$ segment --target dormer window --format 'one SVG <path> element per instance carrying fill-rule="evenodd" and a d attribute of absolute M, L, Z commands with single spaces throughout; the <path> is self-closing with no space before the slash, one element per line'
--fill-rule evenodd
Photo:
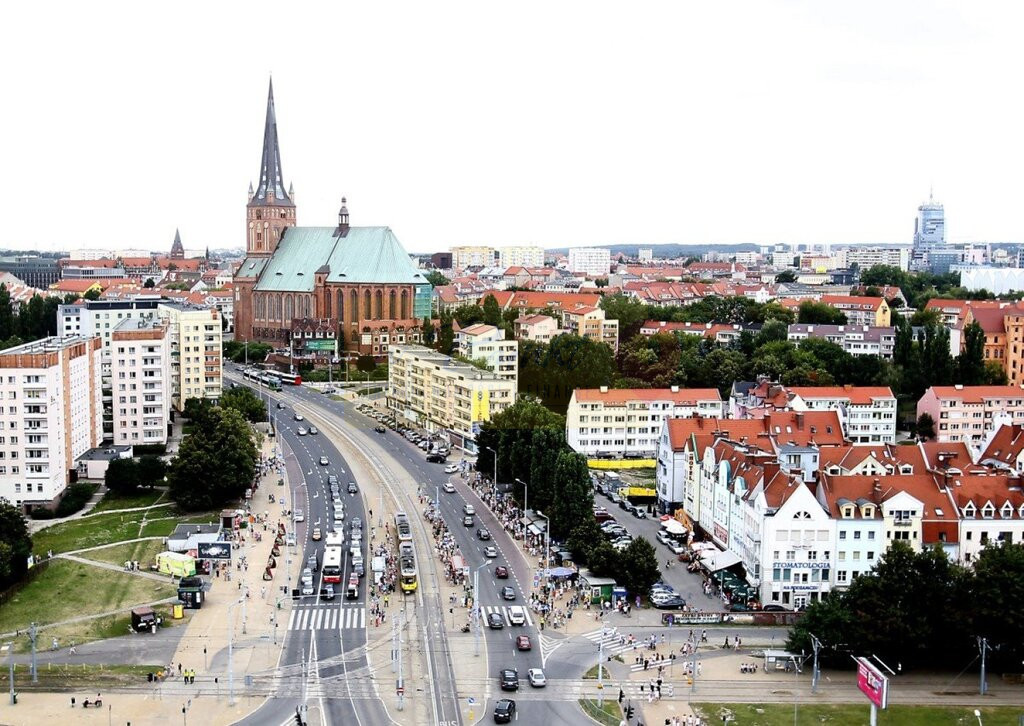
<path fill-rule="evenodd" d="M 828 468 L 828 474 L 833 475 L 841 475 L 841 468 L 837 465 L 833 465 Z"/>
<path fill-rule="evenodd" d="M 1005 502 L 1003 506 L 1000 511 L 1002 518 L 1007 519 L 1012 518 L 1013 514 L 1013 507 L 1009 502 Z"/>
<path fill-rule="evenodd" d="M 908 475 L 913 473 L 913 466 L 909 464 L 904 464 L 900 466 L 900 474 Z"/>
<path fill-rule="evenodd" d="M 989 501 L 982 509 L 982 517 L 985 519 L 990 519 L 994 517 L 995 511 L 995 507 Z"/>
<path fill-rule="evenodd" d="M 851 504 L 851 506 L 847 506 L 843 508 L 842 514 L 844 518 L 854 518 L 854 508 Z"/>
<path fill-rule="evenodd" d="M 966 518 L 973 518 L 976 516 L 977 512 L 975 505 L 970 501 L 963 509 L 963 516 Z"/>
<path fill-rule="evenodd" d="M 862 517 L 867 518 L 874 518 L 874 506 L 870 505 L 862 506 Z"/>

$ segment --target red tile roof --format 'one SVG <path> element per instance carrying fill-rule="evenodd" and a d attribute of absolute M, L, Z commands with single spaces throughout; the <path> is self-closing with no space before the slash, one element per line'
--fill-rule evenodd
<path fill-rule="evenodd" d="M 864 386 L 848 386 L 828 386 L 816 387 L 800 386 L 787 388 L 791 393 L 805 399 L 849 399 L 852 404 L 861 405 L 869 405 L 876 399 L 891 399 L 896 398 L 889 387 L 881 386 L 872 387 Z"/>
<path fill-rule="evenodd" d="M 772 411 L 757 419 L 723 419 L 712 417 L 681 418 L 668 420 L 669 437 L 673 450 L 679 451 L 686 447 L 690 436 L 706 433 L 738 441 L 747 438 L 752 442 L 756 439 L 766 440 L 773 439 L 780 445 L 796 445 L 839 446 L 845 443 L 837 411 L 815 411 L 800 413 L 789 411 Z"/>
<path fill-rule="evenodd" d="M 1009 425 L 1003 424 L 997 431 L 989 444 L 979 458 L 979 463 L 983 463 L 987 460 L 995 461 L 1004 466 L 1014 468 L 1018 457 L 1024 448 L 1024 426 L 1018 425 Z"/>
<path fill-rule="evenodd" d="M 979 403 L 996 398 L 1019 398 L 1024 399 L 1024 388 L 1010 385 L 983 385 L 981 386 L 934 386 L 929 389 L 940 400 L 948 399 L 961 400 L 965 403 Z"/>
<path fill-rule="evenodd" d="M 700 389 L 680 389 L 676 391 L 669 389 L 610 389 L 606 391 L 599 389 L 576 389 L 574 393 L 577 402 L 584 402 L 625 403 L 631 401 L 671 401 L 677 404 L 691 404 L 700 401 L 722 401 L 718 388 Z"/>

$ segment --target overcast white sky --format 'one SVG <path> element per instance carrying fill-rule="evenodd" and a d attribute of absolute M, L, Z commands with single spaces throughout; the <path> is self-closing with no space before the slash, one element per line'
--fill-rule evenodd
<path fill-rule="evenodd" d="M 434 251 L 465 243 L 564 245 L 634 243 L 910 241 L 916 207 L 933 189 L 945 206 L 950 240 L 1021 240 L 1022 152 L 1022 4 L 941 2 L 556 2 L 268 3 L 254 2 L 15 3 L 5 8 L 0 40 L 3 85 L 0 247 L 62 249 L 85 247 L 168 249 L 177 226 L 187 248 L 244 246 L 245 190 L 258 173 L 268 75 L 273 72 L 285 176 L 296 188 L 300 225 L 333 225 L 340 197 L 347 194 L 353 225 L 391 225 L 409 251 Z"/>

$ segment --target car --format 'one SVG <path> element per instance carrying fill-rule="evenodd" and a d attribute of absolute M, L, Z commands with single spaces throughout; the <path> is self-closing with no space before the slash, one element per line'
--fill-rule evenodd
<path fill-rule="evenodd" d="M 629 511 L 632 506 L 628 499 L 622 498 L 618 501 L 619 508 L 623 510 Z"/>
<path fill-rule="evenodd" d="M 325 586 L 322 597 L 327 600 L 333 600 L 335 597 L 335 590 L 333 584 L 329 583 Z"/>
<path fill-rule="evenodd" d="M 609 492 L 608 498 L 614 503 L 621 503 L 623 500 L 618 494 L 614 492 Z"/>
<path fill-rule="evenodd" d="M 374 431 L 378 433 L 386 433 L 387 429 L 382 425 L 378 425 L 374 427 Z"/>
<path fill-rule="evenodd" d="M 617 551 L 621 552 L 628 548 L 632 541 L 631 539 L 626 539 L 624 538 L 612 543 L 612 548 Z"/>
<path fill-rule="evenodd" d="M 442 488 L 446 493 L 455 493 L 455 486 L 450 482 L 445 482 Z"/>
<path fill-rule="evenodd" d="M 509 723 L 515 718 L 516 710 L 516 704 L 514 700 L 508 699 L 501 699 L 496 702 L 493 715 L 495 723 Z"/>
<path fill-rule="evenodd" d="M 498 557 L 498 553 L 497 549 L 493 546 L 489 546 L 484 549 L 484 557 L 488 559 L 495 559 Z"/>
<path fill-rule="evenodd" d="M 358 492 L 358 488 L 355 482 L 349 482 L 347 489 L 347 493 L 354 494 Z"/>
<path fill-rule="evenodd" d="M 517 669 L 507 668 L 501 670 L 499 676 L 501 690 L 518 690 L 519 684 L 518 674 Z"/>
<path fill-rule="evenodd" d="M 320 527 L 314 527 L 311 534 L 311 539 L 314 541 L 320 541 L 322 538 L 322 531 Z"/>
<path fill-rule="evenodd" d="M 682 598 L 677 596 L 675 597 L 670 597 L 666 599 L 660 599 L 656 601 L 652 601 L 655 608 L 662 609 L 680 609 L 686 606 L 686 601 Z"/>
<path fill-rule="evenodd" d="M 526 614 L 523 606 L 511 606 L 508 608 L 509 624 L 520 626 L 526 624 Z"/>
<path fill-rule="evenodd" d="M 528 670 L 528 678 L 531 686 L 539 688 L 546 686 L 546 677 L 542 669 L 538 668 L 532 668 Z"/>
<path fill-rule="evenodd" d="M 732 612 L 744 612 L 752 610 L 747 604 L 739 602 L 735 602 L 730 604 L 729 609 Z"/>
<path fill-rule="evenodd" d="M 423 439 L 417 444 L 419 448 L 425 451 L 429 448 L 430 445 L 429 440 Z"/>
<path fill-rule="evenodd" d="M 304 513 L 302 509 L 295 509 L 293 512 L 293 518 L 295 522 L 300 522 L 304 521 Z"/>
<path fill-rule="evenodd" d="M 675 592 L 674 588 L 670 585 L 664 582 L 655 582 L 651 587 L 651 593 L 660 592 L 673 593 Z"/>
<path fill-rule="evenodd" d="M 475 507 L 471 504 L 464 504 L 463 511 L 464 515 L 475 515 Z"/>
<path fill-rule="evenodd" d="M 477 535 L 479 539 L 483 541 L 487 541 L 491 539 L 491 535 L 489 531 L 485 528 L 482 527 L 477 530 Z"/>
<path fill-rule="evenodd" d="M 286 406 L 282 403 L 278 402 L 276 405 L 276 407 L 278 410 L 282 410 L 286 408 Z"/>
<path fill-rule="evenodd" d="M 307 567 L 302 572 L 300 577 L 300 581 L 304 583 L 309 582 L 311 583 L 313 580 L 312 570 Z"/>
<path fill-rule="evenodd" d="M 785 612 L 788 610 L 784 606 L 773 604 L 769 604 L 762 607 L 762 611 L 769 612 Z"/>
<path fill-rule="evenodd" d="M 647 512 L 643 509 L 638 507 L 634 507 L 631 513 L 638 519 L 647 519 L 648 517 Z"/>
<path fill-rule="evenodd" d="M 301 590 L 301 594 L 304 596 L 313 595 L 314 593 L 314 588 L 312 582 L 303 582 Z"/>
<path fill-rule="evenodd" d="M 655 536 L 656 540 L 662 543 L 667 545 L 673 538 L 665 531 L 663 530 L 658 532 Z"/>
<path fill-rule="evenodd" d="M 674 553 L 674 554 L 679 555 L 683 554 L 686 550 L 685 546 L 678 542 L 674 541 L 668 544 L 668 549 Z"/>
<path fill-rule="evenodd" d="M 501 588 L 500 594 L 503 600 L 511 601 L 516 599 L 516 595 L 515 590 L 512 586 L 505 586 Z"/>
<path fill-rule="evenodd" d="M 308 569 L 315 572 L 318 568 L 317 554 L 310 554 L 307 558 L 306 564 Z"/>
<path fill-rule="evenodd" d="M 504 621 L 500 613 L 492 612 L 487 615 L 487 624 L 490 629 L 500 629 L 504 627 Z"/>
<path fill-rule="evenodd" d="M 336 394 L 336 389 L 332 388 L 328 387 L 330 388 L 323 389 L 323 393 L 326 395 Z"/>
<path fill-rule="evenodd" d="M 495 578 L 500 579 L 506 579 L 509 577 L 509 573 L 507 567 L 503 566 L 495 566 Z"/>
<path fill-rule="evenodd" d="M 358 517 L 354 517 L 350 522 L 350 529 L 354 530 L 358 529 L 362 530 L 362 520 Z"/>
<path fill-rule="evenodd" d="M 471 516 L 465 516 L 463 519 L 463 525 L 466 527 L 472 527 L 474 523 L 473 517 Z"/>
<path fill-rule="evenodd" d="M 525 635 L 520 635 L 516 637 L 516 646 L 517 650 L 522 651 L 527 651 L 532 650 L 532 643 L 529 636 Z"/>
<path fill-rule="evenodd" d="M 297 435 L 301 436 L 305 436 L 308 432 L 306 428 L 302 427 L 299 427 L 297 431 Z"/>
<path fill-rule="evenodd" d="M 328 483 L 333 486 L 339 485 L 339 480 L 337 475 L 331 474 L 328 477 Z"/>
<path fill-rule="evenodd" d="M 446 457 L 440 454 L 435 453 L 431 453 L 427 455 L 426 460 L 429 463 L 443 463 L 446 461 Z"/>
<path fill-rule="evenodd" d="M 328 457 L 324 456 L 321 456 L 319 460 L 319 464 L 322 466 L 328 466 L 330 462 L 329 461 Z"/>
<path fill-rule="evenodd" d="M 297 413 L 295 413 L 293 417 L 296 422 L 299 422 L 304 420 L 304 418 L 301 414 Z"/>
<path fill-rule="evenodd" d="M 339 503 L 335 503 L 333 510 L 334 520 L 343 520 L 345 516 L 345 510 L 343 506 Z"/>
<path fill-rule="evenodd" d="M 316 435 L 319 433 L 317 428 L 314 426 L 310 426 L 307 432 L 311 435 Z"/>
<path fill-rule="evenodd" d="M 445 473 L 449 474 L 458 473 L 459 469 L 458 465 L 453 463 L 448 465 L 444 468 Z"/>

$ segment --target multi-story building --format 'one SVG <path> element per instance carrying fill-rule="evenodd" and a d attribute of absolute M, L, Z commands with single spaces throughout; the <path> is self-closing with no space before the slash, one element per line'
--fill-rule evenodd
<path fill-rule="evenodd" d="M 983 476 L 956 476 L 954 485 L 949 490 L 959 515 L 959 543 L 958 560 L 965 564 L 971 563 L 985 546 L 992 544 L 998 546 L 1003 543 L 1024 544 L 1024 493 L 1021 488 L 1021 480 L 1018 476 L 988 474 Z"/>
<path fill-rule="evenodd" d="M 505 340 L 505 331 L 492 325 L 476 324 L 462 329 L 456 333 L 455 340 L 458 354 L 466 359 L 484 361 L 490 370 L 504 379 L 517 382 L 518 378 L 518 345 L 516 340 Z"/>
<path fill-rule="evenodd" d="M 55 504 L 69 483 L 76 459 L 102 441 L 100 340 L 72 336 L 48 338 L 0 351 L 0 399 L 4 404 L 0 411 L 0 496 L 27 512 L 38 507 L 50 507 Z"/>
<path fill-rule="evenodd" d="M 666 419 L 697 416 L 708 417 L 724 417 L 724 404 L 717 389 L 681 389 L 675 385 L 669 389 L 612 389 L 605 386 L 598 389 L 576 389 L 571 396 L 567 411 L 566 430 L 568 445 L 578 453 L 591 457 L 610 457 L 615 458 L 644 457 L 655 458 L 663 423 Z"/>
<path fill-rule="evenodd" d="M 517 340 L 528 340 L 543 343 L 549 343 L 552 338 L 564 332 L 559 328 L 557 320 L 550 316 L 537 314 L 519 316 L 514 322 L 514 329 Z"/>
<path fill-rule="evenodd" d="M 895 328 L 890 327 L 814 324 L 791 324 L 788 329 L 788 340 L 798 343 L 806 338 L 815 338 L 827 340 L 841 346 L 843 350 L 854 356 L 867 355 L 875 355 L 889 359 L 892 358 L 895 345 Z"/>
<path fill-rule="evenodd" d="M 638 248 L 638 261 L 642 264 L 647 263 L 651 263 L 653 260 L 653 248 L 642 248 Z"/>
<path fill-rule="evenodd" d="M 562 316 L 563 326 L 568 333 L 584 337 L 593 341 L 607 344 L 616 353 L 618 349 L 619 328 L 617 320 L 607 320 L 603 309 L 591 306 L 586 306 L 563 311 Z"/>
<path fill-rule="evenodd" d="M 905 271 L 909 269 L 911 254 L 911 249 L 906 247 L 881 248 L 873 247 L 856 247 L 845 250 L 842 267 L 846 267 L 857 264 L 862 271 L 871 267 L 881 265 L 896 267 Z"/>
<path fill-rule="evenodd" d="M 419 345 L 394 345 L 389 348 L 389 374 L 386 398 L 388 407 L 399 420 L 411 426 L 419 426 L 447 437 L 450 443 L 471 453 L 477 453 L 476 438 L 481 424 L 515 403 L 517 392 L 515 382 L 488 371 L 455 361 L 450 357 Z"/>
<path fill-rule="evenodd" d="M 589 276 L 600 277 L 606 277 L 610 271 L 610 250 L 603 248 L 570 248 L 568 256 L 568 269 L 574 273 L 584 273 Z"/>
<path fill-rule="evenodd" d="M 507 246 L 498 249 L 498 262 L 499 266 L 506 268 L 517 266 L 528 268 L 539 268 L 544 266 L 544 249 L 538 246 Z"/>
<path fill-rule="evenodd" d="M 489 246 L 451 246 L 452 270 L 460 271 L 470 267 L 490 267 L 494 265 L 496 260 L 496 252 L 494 248 Z"/>
<path fill-rule="evenodd" d="M 171 361 L 171 349 L 169 325 L 163 322 L 144 319 L 124 319 L 114 328 L 109 352 L 110 370 L 110 385 L 112 396 L 112 426 L 115 445 L 166 444 L 172 394 Z"/>
<path fill-rule="evenodd" d="M 987 438 L 1002 424 L 1024 424 L 1024 389 L 1014 385 L 996 386 L 955 386 L 933 386 L 926 391 L 917 404 L 917 416 L 928 413 L 935 422 L 936 440 L 940 442 L 963 442 L 976 451 L 983 447 Z"/>
<path fill-rule="evenodd" d="M 158 306 L 158 317 L 167 324 L 169 331 L 171 362 L 171 397 L 176 410 L 183 411 L 185 403 L 190 398 L 205 398 L 219 400 L 222 389 L 222 324 L 219 312 L 215 309 L 196 308 L 185 304 L 164 302 Z"/>
<path fill-rule="evenodd" d="M 943 205 L 935 202 L 931 193 L 928 202 L 919 206 L 914 229 L 912 259 L 911 265 L 913 269 L 920 270 L 927 269 L 930 263 L 930 253 L 945 246 L 944 211 Z"/>
<path fill-rule="evenodd" d="M 60 279 L 60 270 L 56 259 L 33 256 L 20 256 L 12 258 L 8 257 L 0 258 L 0 271 L 11 273 L 28 286 L 42 289 L 46 289 Z"/>
<path fill-rule="evenodd" d="M 894 443 L 896 439 L 896 423 L 897 403 L 896 398 L 889 387 L 870 387 L 845 385 L 832 387 L 792 387 L 788 389 L 790 395 L 789 406 L 793 411 L 814 411 L 833 410 L 839 412 L 847 439 L 855 443 Z"/>
<path fill-rule="evenodd" d="M 840 295 L 822 295 L 821 302 L 845 313 L 848 325 L 887 327 L 891 326 L 891 310 L 885 298 L 875 297 Z"/>

